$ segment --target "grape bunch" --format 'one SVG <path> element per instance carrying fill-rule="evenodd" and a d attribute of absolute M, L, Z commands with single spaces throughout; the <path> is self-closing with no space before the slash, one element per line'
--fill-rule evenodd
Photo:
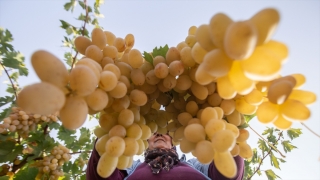
<path fill-rule="evenodd" d="M 69 161 L 71 159 L 70 150 L 64 146 L 59 144 L 60 145 L 56 146 L 51 150 L 50 155 L 45 156 L 42 160 L 36 161 L 33 165 L 33 166 L 38 167 L 39 170 L 36 179 L 45 179 L 56 180 L 64 174 L 62 170 L 62 167 L 64 163 Z"/>
<path fill-rule="evenodd" d="M 20 107 L 33 113 L 44 114 L 59 112 L 59 118 L 66 129 L 77 129 L 83 125 L 88 114 L 99 114 L 99 126 L 94 130 L 98 138 L 96 148 L 100 156 L 97 170 L 100 177 L 109 177 L 115 168 L 123 169 L 132 165 L 132 156 L 140 154 L 148 147 L 147 140 L 153 132 L 168 133 L 173 137 L 173 143 L 180 146 L 181 150 L 186 153 L 191 152 L 203 164 L 214 162 L 218 170 L 226 177 L 232 178 L 237 171 L 233 157 L 238 155 L 246 159 L 251 158 L 253 153 L 250 145 L 246 142 L 249 137 L 249 132 L 242 128 L 245 122 L 244 116 L 256 114 L 258 120 L 263 124 L 271 123 L 279 129 L 288 129 L 293 122 L 308 120 L 310 112 L 307 106 L 317 100 L 314 93 L 298 89 L 305 83 L 305 77 L 301 74 L 281 75 L 280 71 L 288 56 L 288 49 L 285 44 L 271 39 L 280 19 L 279 12 L 271 7 L 260 11 L 247 20 L 235 21 L 223 13 L 218 13 L 211 18 L 208 24 L 190 27 L 186 38 L 175 46 L 155 48 L 152 53 L 142 52 L 133 48 L 136 38 L 131 34 L 127 34 L 124 38 L 118 37 L 110 31 L 94 28 L 91 33 L 91 38 L 79 35 L 74 42 L 77 51 L 84 56 L 73 64 L 70 74 L 61 61 L 51 53 L 41 50 L 35 52 L 31 58 L 32 65 L 41 82 L 26 87 L 19 93 L 17 102 Z"/>
<path fill-rule="evenodd" d="M 2 123 L 0 125 L 0 133 L 16 132 L 23 138 L 27 137 L 30 131 L 35 131 L 37 127 L 37 125 L 42 123 L 45 122 L 56 122 L 58 121 L 57 114 L 44 115 L 36 114 L 29 113 L 25 111 L 18 107 L 11 107 L 11 112 L 9 116 L 3 119 Z"/>

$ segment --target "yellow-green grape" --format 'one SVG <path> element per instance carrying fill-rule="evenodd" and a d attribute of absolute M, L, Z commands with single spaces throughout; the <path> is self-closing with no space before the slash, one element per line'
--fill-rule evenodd
<path fill-rule="evenodd" d="M 216 47 L 213 43 L 210 37 L 210 29 L 209 25 L 205 24 L 201 25 L 197 28 L 195 36 L 197 40 L 197 41 L 201 47 L 207 51 L 210 51 L 216 48 Z"/>
<path fill-rule="evenodd" d="M 249 136 L 250 135 L 248 130 L 244 129 L 239 129 L 239 135 L 236 140 L 239 144 L 239 142 L 244 142 L 248 140 Z"/>
<path fill-rule="evenodd" d="M 225 129 L 227 129 L 233 132 L 236 139 L 238 137 L 240 133 L 238 127 L 233 124 L 229 123 L 225 123 Z"/>
<path fill-rule="evenodd" d="M 173 60 L 169 65 L 169 73 L 173 76 L 177 76 L 181 75 L 184 71 L 185 70 L 184 67 L 183 63 L 179 60 Z"/>
<path fill-rule="evenodd" d="M 197 143 L 194 152 L 195 150 L 195 154 L 199 162 L 203 164 L 207 164 L 211 163 L 214 157 L 214 150 L 212 146 L 211 142 L 210 142 L 206 140 L 203 140 Z"/>
<path fill-rule="evenodd" d="M 238 112 L 245 115 L 251 115 L 255 113 L 257 109 L 257 106 L 253 105 L 250 104 L 246 102 L 244 98 L 243 97 L 241 98 L 236 99 L 235 104 L 236 104 L 235 107 Z"/>
<path fill-rule="evenodd" d="M 271 8 L 267 8 L 260 11 L 250 18 L 249 21 L 253 23 L 258 32 L 258 38 L 257 45 L 261 45 L 269 41 L 271 38 L 278 25 L 280 18 L 279 12 L 275 9 Z"/>
<path fill-rule="evenodd" d="M 197 113 L 199 109 L 198 104 L 194 101 L 189 101 L 186 105 L 186 112 L 188 112 L 192 117 L 196 116 Z"/>
<path fill-rule="evenodd" d="M 245 142 L 241 142 L 239 143 L 238 144 L 240 150 L 239 155 L 239 156 L 245 159 L 249 159 L 253 156 L 253 152 L 250 146 L 251 145 L 249 145 Z"/>
<path fill-rule="evenodd" d="M 52 84 L 45 82 L 39 82 L 41 83 L 36 83 L 25 87 L 22 89 L 18 95 L 17 100 L 17 105 L 26 111 L 31 112 L 37 114 L 44 114 L 44 115 L 56 113 L 58 111 L 64 106 L 66 99 L 64 93 L 57 87 Z"/>
<path fill-rule="evenodd" d="M 154 68 L 154 73 L 157 78 L 162 79 L 163 79 L 168 76 L 169 72 L 169 70 L 168 65 L 162 62 L 158 63 Z"/>
<path fill-rule="evenodd" d="M 146 104 L 148 99 L 146 94 L 142 91 L 137 89 L 135 89 L 131 91 L 130 94 L 130 102 L 136 105 L 141 106 L 145 105 Z"/>
<path fill-rule="evenodd" d="M 215 49 L 210 51 L 204 56 L 202 64 L 204 65 L 206 70 L 211 76 L 219 78 L 220 77 L 222 77 L 228 74 L 234 61 L 228 57 L 225 53 L 225 52 L 220 49 Z"/>
<path fill-rule="evenodd" d="M 125 149 L 123 153 L 123 155 L 128 156 L 133 156 L 137 154 L 139 150 L 139 146 L 138 142 L 133 138 L 127 137 L 125 139 L 124 137 L 125 145 Z"/>
<path fill-rule="evenodd" d="M 118 157 L 113 157 L 109 155 L 106 153 L 104 153 L 100 158 L 97 165 L 97 172 L 101 177 L 106 178 L 110 176 L 114 171 L 115 170 L 118 163 Z"/>
<path fill-rule="evenodd" d="M 192 47 L 191 54 L 195 62 L 199 64 L 203 62 L 204 57 L 207 53 L 209 51 L 205 50 L 198 42 Z"/>
<path fill-rule="evenodd" d="M 91 33 L 92 44 L 93 44 L 100 48 L 101 50 L 106 46 L 107 42 L 107 38 L 104 33 L 104 31 L 100 28 L 94 28 Z"/>
<path fill-rule="evenodd" d="M 100 156 L 106 151 L 106 144 L 109 139 L 110 138 L 108 134 L 106 134 L 102 136 L 98 138 L 98 139 L 95 145 L 95 149 L 96 149 Z"/>
<path fill-rule="evenodd" d="M 110 91 L 107 93 L 112 97 L 117 98 L 121 98 L 125 96 L 127 92 L 127 88 L 125 84 L 121 82 L 118 81 L 117 85 Z"/>
<path fill-rule="evenodd" d="M 206 135 L 204 127 L 200 124 L 190 124 L 186 126 L 184 130 L 184 136 L 187 140 L 191 142 L 196 143 L 200 141 L 205 140 Z"/>
<path fill-rule="evenodd" d="M 160 79 L 155 75 L 155 71 L 154 70 L 150 70 L 146 75 L 146 82 L 151 85 L 155 85 L 159 83 L 160 81 Z"/>
<path fill-rule="evenodd" d="M 133 112 L 134 116 L 134 122 L 136 122 L 136 123 L 140 121 L 140 108 L 136 107 L 130 107 L 129 109 Z"/>
<path fill-rule="evenodd" d="M 195 149 L 196 143 L 193 143 L 189 141 L 185 138 L 182 138 L 181 142 L 180 140 L 180 150 L 184 153 L 189 153 Z"/>
<path fill-rule="evenodd" d="M 254 89 L 248 94 L 244 95 L 244 99 L 247 103 L 252 105 L 256 105 L 256 106 L 261 104 L 263 102 L 263 98 L 264 98 L 262 93 L 260 93 L 262 92 L 256 89 Z"/>
<path fill-rule="evenodd" d="M 34 69 L 38 77 L 43 81 L 53 84 L 59 88 L 63 88 L 67 85 L 68 81 L 68 73 L 67 69 L 60 59 L 48 52 L 43 50 L 39 50 L 35 52 L 34 52 L 31 57 L 31 62 Z"/>
<path fill-rule="evenodd" d="M 230 154 L 234 157 L 238 156 L 240 151 L 240 149 L 238 145 L 236 143 L 235 145 L 231 151 L 230 150 Z"/>
<path fill-rule="evenodd" d="M 88 107 L 83 97 L 75 96 L 70 96 L 66 98 L 66 101 L 63 107 L 60 111 L 59 114 L 61 122 L 62 120 L 62 125 L 67 129 L 73 130 L 76 129 L 80 128 L 84 123 L 87 117 L 88 111 Z"/>
<path fill-rule="evenodd" d="M 273 120 L 273 124 L 278 128 L 276 129 L 286 130 L 290 128 L 292 124 L 292 121 L 290 121 L 286 119 L 281 115 L 279 115 L 277 119 L 274 121 Z"/>
<path fill-rule="evenodd" d="M 175 88 L 178 88 L 180 90 L 186 90 L 190 88 L 192 84 L 192 81 L 188 75 L 182 75 L 178 77 L 177 80 Z"/>
<path fill-rule="evenodd" d="M 86 48 L 91 45 L 92 45 L 92 43 L 90 39 L 84 36 L 77 36 L 74 41 L 75 46 L 77 51 L 83 55 L 85 55 Z"/>
<path fill-rule="evenodd" d="M 99 138 L 108 133 L 108 132 L 103 129 L 103 128 L 96 126 L 98 127 L 95 127 L 94 131 L 93 131 L 95 136 L 98 138 Z"/>
<path fill-rule="evenodd" d="M 140 68 L 134 68 L 133 70 L 132 68 L 131 75 L 131 79 L 133 84 L 136 85 L 140 86 L 144 84 L 145 82 L 145 78 L 146 78 L 144 73 L 143 72 Z"/>
<path fill-rule="evenodd" d="M 315 94 L 313 92 L 297 89 L 293 89 L 288 98 L 289 99 L 297 100 L 307 105 L 311 104 L 315 102 L 317 98 Z"/>
<path fill-rule="evenodd" d="M 225 34 L 224 41 L 224 49 L 227 55 L 231 58 L 235 60 L 240 60 L 247 59 L 251 55 L 254 50 L 256 46 L 258 37 L 258 33 L 253 24 L 249 21 L 238 21 L 230 24 L 227 29 Z"/>
<path fill-rule="evenodd" d="M 190 51 L 192 51 L 191 47 L 185 47 L 180 51 L 181 61 L 186 67 L 191 67 L 195 66 L 196 63 L 192 56 L 192 52 Z"/>
<path fill-rule="evenodd" d="M 126 128 L 133 124 L 134 120 L 134 116 L 133 112 L 129 109 L 123 109 L 119 114 L 118 119 L 118 123 Z"/>
<path fill-rule="evenodd" d="M 181 125 L 186 126 L 187 125 L 189 120 L 192 119 L 192 115 L 190 113 L 186 112 L 183 112 L 179 114 L 177 118 Z"/>
<path fill-rule="evenodd" d="M 235 101 L 232 99 L 223 99 L 220 104 L 220 108 L 222 108 L 224 113 L 224 115 L 230 115 L 235 109 Z"/>
<path fill-rule="evenodd" d="M 90 68 L 94 73 L 98 80 L 99 78 L 100 80 L 100 74 L 102 70 L 101 66 L 100 65 L 100 64 L 93 60 L 89 58 L 83 58 L 79 60 L 76 64 L 76 66 L 79 65 L 84 65 Z"/>
<path fill-rule="evenodd" d="M 177 128 L 174 132 L 173 140 L 176 141 L 181 141 L 183 137 L 184 139 L 185 135 L 184 137 L 184 131 L 186 126 L 181 126 Z"/>
<path fill-rule="evenodd" d="M 103 57 L 103 53 L 99 47 L 95 45 L 92 45 L 88 46 L 85 52 L 85 56 L 88 58 L 92 59 L 97 62 L 100 63 Z"/>
<path fill-rule="evenodd" d="M 127 137 L 131 137 L 137 140 L 140 139 L 141 135 L 142 137 L 142 130 L 140 126 L 138 124 L 134 123 L 132 124 L 128 127 L 127 126 L 126 133 L 127 131 L 126 135 Z"/>
<path fill-rule="evenodd" d="M 118 157 L 118 162 L 116 168 L 117 166 L 117 169 L 123 170 L 127 168 L 129 161 L 130 157 L 128 156 L 120 155 L 122 156 Z"/>
<path fill-rule="evenodd" d="M 272 82 L 268 90 L 268 94 L 267 96 L 269 101 L 275 104 L 282 104 L 287 100 L 293 89 L 293 85 L 294 86 L 290 81 L 284 80 L 280 80 L 282 81 Z"/>
<path fill-rule="evenodd" d="M 280 106 L 280 112 L 283 117 L 288 120 L 293 121 L 303 121 L 307 120 L 310 116 L 310 111 L 306 105 L 299 101 L 291 99 L 289 99 L 286 101 L 281 105 Z"/>
<path fill-rule="evenodd" d="M 208 73 L 207 69 L 206 64 L 202 63 L 203 64 L 200 64 L 197 68 L 195 75 L 195 82 L 199 83 L 201 85 L 205 86 L 211 83 L 217 79 L 214 77 L 209 73 Z"/>
<path fill-rule="evenodd" d="M 116 75 L 117 79 L 119 79 L 121 75 L 120 69 L 114 64 L 108 64 L 104 66 L 103 71 L 108 71 L 112 72 Z"/>
<path fill-rule="evenodd" d="M 287 46 L 283 43 L 277 41 L 271 40 L 270 39 L 267 43 L 263 44 L 263 48 L 264 47 L 272 53 L 273 53 L 274 57 L 283 64 L 288 60 L 289 51 Z"/>
<path fill-rule="evenodd" d="M 278 118 L 279 110 L 279 106 L 268 101 L 264 102 L 260 105 L 259 105 L 256 113 L 257 117 L 260 122 L 265 124 L 268 123 L 272 122 Z"/>
<path fill-rule="evenodd" d="M 120 70 L 122 75 L 127 76 L 125 77 L 130 78 L 132 67 L 128 64 L 124 62 L 119 62 L 119 61 L 115 63 L 117 65 Z"/>
<path fill-rule="evenodd" d="M 181 59 L 180 55 L 180 51 L 175 47 L 170 47 L 167 52 L 166 55 L 165 60 L 166 58 L 166 64 L 169 65 L 174 61 L 180 60 Z"/>
<path fill-rule="evenodd" d="M 193 45 L 197 42 L 196 36 L 195 38 L 195 35 L 188 35 L 185 39 L 185 43 L 189 46 L 187 47 L 191 47 L 192 49 Z"/>
<path fill-rule="evenodd" d="M 118 52 L 121 52 L 125 51 L 126 47 L 125 40 L 123 38 L 117 37 L 114 39 L 113 46 L 115 46 L 117 48 Z"/>
<path fill-rule="evenodd" d="M 132 34 L 127 34 L 125 37 L 125 44 L 127 49 L 131 49 L 134 45 L 135 41 L 134 35 Z"/>
<path fill-rule="evenodd" d="M 219 95 L 218 93 L 213 93 L 213 94 L 208 96 L 207 101 L 210 105 L 215 107 L 220 105 L 222 100 L 222 99 Z"/>
<path fill-rule="evenodd" d="M 305 76 L 302 74 L 292 74 L 291 76 L 295 78 L 296 82 L 295 86 L 294 87 L 295 89 L 299 88 L 303 85 L 305 84 L 306 80 Z"/>
<path fill-rule="evenodd" d="M 192 94 L 198 98 L 198 99 L 203 100 L 207 98 L 208 94 L 208 89 L 204 86 L 200 85 L 199 83 L 193 82 L 191 88 L 190 88 L 192 93 L 194 93 Z"/>
<path fill-rule="evenodd" d="M 100 118 L 99 119 L 99 123 L 101 127 L 102 128 L 107 132 L 109 132 L 110 129 L 117 124 L 117 118 L 116 118 L 110 114 L 106 113 L 105 114 L 101 114 Z"/>
<path fill-rule="evenodd" d="M 123 96 L 125 97 L 114 99 L 114 100 L 111 106 L 112 108 L 115 112 L 119 112 L 123 110 L 123 109 L 127 109 L 128 108 L 130 104 L 130 100 L 128 96 L 128 95 Z"/>
<path fill-rule="evenodd" d="M 230 152 L 215 152 L 214 159 L 214 163 L 217 169 L 221 174 L 227 178 L 231 178 L 230 179 L 235 177 L 237 173 L 237 166 L 233 157 Z"/>
<path fill-rule="evenodd" d="M 188 30 L 188 35 L 195 35 L 197 28 L 196 26 L 191 26 Z"/>
<path fill-rule="evenodd" d="M 242 61 L 241 62 L 241 66 L 246 76 L 252 80 L 259 81 L 269 81 L 274 79 L 278 76 L 281 69 L 281 63 L 267 48 L 262 46 L 258 46 L 254 51 L 250 57 Z"/>
<path fill-rule="evenodd" d="M 136 155 L 140 155 L 144 153 L 142 152 L 144 152 L 146 148 L 144 143 L 142 139 L 137 139 L 137 142 L 139 146 L 138 153 L 137 151 Z"/>
<path fill-rule="evenodd" d="M 96 88 L 96 90 L 94 92 L 87 96 L 85 98 L 86 101 L 88 106 L 93 110 L 96 111 L 100 111 L 104 109 L 107 106 L 108 102 L 108 96 L 106 92 L 99 88 Z"/>
<path fill-rule="evenodd" d="M 188 47 L 188 45 L 185 41 L 181 41 L 183 42 L 178 43 L 176 47 L 178 50 L 179 51 L 181 51 L 184 47 Z"/>
<path fill-rule="evenodd" d="M 76 65 L 72 70 L 70 74 L 70 82 L 69 80 L 70 88 L 74 91 L 75 91 L 77 95 L 82 96 L 86 96 L 94 92 L 97 86 L 99 81 L 96 77 L 92 70 L 88 67 L 83 65 Z"/>
<path fill-rule="evenodd" d="M 107 39 L 107 44 L 111 46 L 111 44 L 112 46 L 114 42 L 116 37 L 112 32 L 108 31 L 104 31 L 104 33 Z"/>
<path fill-rule="evenodd" d="M 150 138 L 152 134 L 151 135 L 151 130 L 148 125 L 142 124 L 140 122 L 139 126 L 141 127 L 142 131 L 142 135 L 140 139 L 145 140 L 149 139 Z M 142 115 L 141 117 L 143 117 Z"/>
<path fill-rule="evenodd" d="M 102 51 L 103 52 L 103 56 L 104 58 L 107 57 L 112 58 L 110 59 L 115 60 L 117 59 L 118 51 L 116 47 L 114 46 L 105 46 Z M 102 60 L 101 61 L 102 63 Z"/>
<path fill-rule="evenodd" d="M 114 126 L 110 129 L 108 135 L 109 133 L 109 137 L 118 136 L 118 137 L 122 137 L 122 138 L 126 137 L 126 128 L 123 126 L 118 124 Z"/>
<path fill-rule="evenodd" d="M 218 119 L 222 119 L 224 115 L 223 109 L 219 107 L 212 107 L 216 110 Z"/>
<path fill-rule="evenodd" d="M 236 110 L 234 110 L 231 114 L 226 116 L 227 119 L 229 123 L 236 125 L 234 126 L 239 126 L 241 122 L 241 118 L 240 113 Z"/>
<path fill-rule="evenodd" d="M 236 142 L 236 139 L 233 132 L 227 129 L 223 130 L 222 130 L 215 132 L 211 138 L 211 141 L 213 145 L 215 152 L 224 152 L 231 151 L 234 146 Z"/>
<path fill-rule="evenodd" d="M 102 68 L 106 65 L 109 64 L 115 64 L 113 59 L 109 57 L 105 57 L 101 60 L 100 64 Z"/>
<path fill-rule="evenodd" d="M 157 132 L 158 127 L 157 123 L 156 123 L 153 121 L 149 122 L 145 125 L 149 126 L 149 127 L 151 131 L 151 133 Z"/>
<path fill-rule="evenodd" d="M 248 94 L 249 93 L 254 89 L 255 85 L 254 81 L 246 77 L 241 67 L 241 62 L 237 61 L 235 61 L 232 65 L 230 70 L 228 74 L 229 78 L 230 81 L 233 87 L 239 94 L 244 95 Z"/>
<path fill-rule="evenodd" d="M 118 157 L 122 155 L 125 150 L 125 142 L 123 138 L 118 136 L 112 136 L 114 137 L 110 137 L 107 142 L 105 146 L 106 151 L 105 152 L 109 155 L 113 157 Z"/>
<path fill-rule="evenodd" d="M 176 77 L 173 76 L 169 74 L 168 73 L 167 77 L 165 77 L 162 82 L 162 83 L 164 87 L 170 90 L 174 88 L 176 85 L 177 81 Z"/>
<path fill-rule="evenodd" d="M 128 58 L 128 63 L 129 63 L 131 67 L 135 68 L 139 68 L 143 63 L 144 60 L 143 59 L 142 55 L 140 51 L 136 49 L 132 49 L 129 51 Z"/>
<path fill-rule="evenodd" d="M 221 77 L 217 79 L 217 90 L 221 98 L 226 99 L 231 99 L 235 97 L 237 93 L 237 92 L 233 87 L 228 76 L 228 75 Z"/>
<path fill-rule="evenodd" d="M 207 126 L 205 125 L 212 119 L 218 119 L 218 115 L 216 111 L 213 107 L 206 107 L 206 109 L 205 107 L 201 113 L 201 118 L 200 116 L 201 123 L 203 126 Z"/>
<path fill-rule="evenodd" d="M 166 61 L 164 57 L 160 55 L 159 55 L 153 58 L 153 64 L 154 68 L 158 63 L 166 63 Z"/>
<path fill-rule="evenodd" d="M 222 49 L 224 48 L 224 39 L 226 31 L 228 27 L 228 26 L 234 21 L 225 14 L 221 13 L 216 13 L 210 20 L 209 27 L 209 31 L 211 39 L 214 45 L 219 48 Z"/>
<path fill-rule="evenodd" d="M 205 130 L 206 134 L 210 140 L 211 138 L 212 140 L 213 135 L 219 131 L 226 129 L 226 122 L 225 124 L 224 120 L 220 119 L 210 119 L 205 126 Z"/>

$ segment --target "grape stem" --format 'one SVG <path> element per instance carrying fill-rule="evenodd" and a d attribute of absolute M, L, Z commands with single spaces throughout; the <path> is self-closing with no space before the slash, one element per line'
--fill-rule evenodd
<path fill-rule="evenodd" d="M 86 11 L 86 13 L 83 27 L 81 28 L 83 28 L 81 34 L 83 37 L 85 33 L 86 24 L 88 20 L 88 15 L 89 15 L 88 11 L 87 0 L 84 0 L 84 4 Z M 70 69 L 70 73 L 71 72 L 73 68 L 76 61 L 77 55 L 78 55 L 78 51 L 77 50 L 73 58 L 72 64 Z"/>
<path fill-rule="evenodd" d="M 270 154 L 272 149 L 270 148 L 268 152 L 266 152 L 268 153 L 264 155 L 259 164 L 257 168 L 253 173 L 248 179 L 249 180 L 254 176 L 254 174 L 258 172 L 265 158 Z M 279 136 L 277 140 L 274 144 L 276 144 L 280 139 L 282 135 L 283 131 L 282 130 L 279 134 Z M 270 146 L 273 147 L 273 145 Z M 253 130 L 251 127 L 250 128 Z M 270 145 L 269 142 L 268 144 Z"/>
<path fill-rule="evenodd" d="M 254 132 L 264 141 L 273 149 L 277 152 L 284 158 L 286 158 L 286 156 L 281 153 L 276 147 L 273 146 L 275 145 L 270 144 L 267 140 L 258 133 L 249 125 L 247 126 Z M 279 133 L 282 134 L 282 133 L 283 132 Z"/>
<path fill-rule="evenodd" d="M 320 135 L 315 132 L 305 124 L 301 122 L 301 124 L 305 127 L 312 133 L 316 136 L 320 138 Z"/>
<path fill-rule="evenodd" d="M 12 87 L 14 91 L 15 98 L 17 99 L 17 91 L 11 78 L 8 72 L 8 71 L 2 63 L 0 62 L 1 65 L 9 79 Z"/>

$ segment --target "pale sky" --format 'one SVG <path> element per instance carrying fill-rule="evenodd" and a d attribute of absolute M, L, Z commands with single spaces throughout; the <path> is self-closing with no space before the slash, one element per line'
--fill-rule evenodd
<path fill-rule="evenodd" d="M 280 23 L 272 39 L 283 42 L 288 46 L 290 53 L 288 62 L 282 67 L 282 75 L 301 73 L 306 76 L 307 82 L 301 89 L 312 91 L 320 97 L 320 13 L 320 0 L 271 1 L 263 0 L 255 1 L 251 0 L 201 1 L 168 1 L 152 0 L 130 1 L 105 1 L 101 8 L 101 12 L 106 17 L 100 20 L 100 24 L 104 29 L 112 32 L 119 37 L 123 37 L 130 32 L 134 35 L 136 40 L 134 48 L 144 51 L 151 51 L 154 47 L 166 45 L 175 46 L 180 42 L 184 40 L 187 35 L 189 27 L 193 25 L 198 26 L 208 22 L 213 15 L 219 12 L 225 13 L 235 21 L 248 19 L 257 12 L 266 7 L 273 7 L 279 10 L 281 17 Z M 77 26 L 83 25 L 78 21 L 73 20 L 79 15 L 78 9 L 72 14 L 63 10 L 63 4 L 67 1 L 59 0 L 48 0 L 44 1 L 38 0 L 0 0 L 0 27 L 10 30 L 14 38 L 13 46 L 25 55 L 27 67 L 30 71 L 29 78 L 20 78 L 20 84 L 24 86 L 39 81 L 30 64 L 30 57 L 33 52 L 39 49 L 45 49 L 62 59 L 66 49 L 62 48 L 62 40 L 65 33 L 60 27 L 60 18 Z M 299 123 L 294 123 L 293 128 L 302 128 L 303 135 L 291 143 L 299 148 L 287 154 L 286 163 L 281 164 L 281 171 L 274 170 L 283 180 L 320 180 L 320 140 Z M 311 128 L 320 135 L 320 128 L 319 101 L 309 106 L 313 116 L 304 123 Z M 250 125 L 261 134 L 265 126 L 254 119 Z M 251 130 L 249 143 L 253 148 L 257 146 L 257 136 Z M 0 96 L 5 95 L 5 86 L 2 82 L 8 79 L 1 75 Z M 270 161 L 268 157 L 261 169 L 266 171 L 269 167 Z M 266 176 L 256 176 L 252 179 L 266 179 Z M 89 4 L 93 4 L 93 0 L 88 0 Z M 282 148 L 278 149 L 283 152 Z"/>

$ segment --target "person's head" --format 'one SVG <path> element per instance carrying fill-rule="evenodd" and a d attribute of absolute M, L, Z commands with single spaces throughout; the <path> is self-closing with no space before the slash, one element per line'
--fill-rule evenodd
<path fill-rule="evenodd" d="M 147 140 L 149 145 L 148 149 L 152 150 L 157 148 L 162 149 L 171 149 L 173 147 L 172 143 L 172 139 L 170 135 L 166 134 L 161 134 L 156 132 Z"/>

